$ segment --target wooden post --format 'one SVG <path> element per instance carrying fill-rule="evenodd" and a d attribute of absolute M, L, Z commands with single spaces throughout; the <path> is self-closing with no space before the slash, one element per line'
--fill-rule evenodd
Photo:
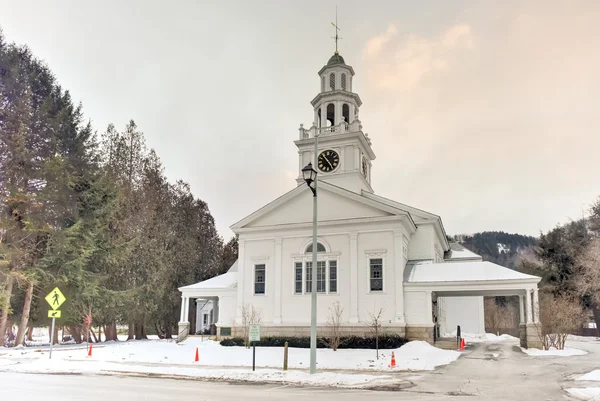
<path fill-rule="evenodd" d="M 286 371 L 288 370 L 288 344 L 287 340 L 284 344 L 284 357 L 283 366 L 283 370 Z"/>

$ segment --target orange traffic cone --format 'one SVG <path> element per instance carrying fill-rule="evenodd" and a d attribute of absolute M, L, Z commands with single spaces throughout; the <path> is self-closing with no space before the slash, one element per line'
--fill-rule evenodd
<path fill-rule="evenodd" d="M 197 346 L 196 348 L 195 358 L 194 362 L 199 362 L 199 354 Z"/>
<path fill-rule="evenodd" d="M 391 361 L 390 367 L 396 367 L 396 364 L 394 352 L 392 352 Z"/>
<path fill-rule="evenodd" d="M 464 350 L 465 348 L 465 342 L 464 338 L 462 338 L 460 346 L 460 350 Z"/>
<path fill-rule="evenodd" d="M 92 343 L 90 343 L 88 351 L 88 353 L 87 357 L 92 357 Z"/>

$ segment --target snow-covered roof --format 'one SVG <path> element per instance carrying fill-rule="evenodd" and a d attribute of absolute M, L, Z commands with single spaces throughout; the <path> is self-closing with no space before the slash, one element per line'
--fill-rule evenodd
<path fill-rule="evenodd" d="M 178 288 L 181 290 L 186 289 L 186 290 L 193 289 L 231 289 L 235 287 L 237 283 L 237 272 L 230 271 L 226 273 L 198 283 Z"/>
<path fill-rule="evenodd" d="M 477 260 L 482 261 L 482 257 L 469 250 L 463 246 L 457 243 L 450 243 L 450 250 L 447 254 L 445 258 L 445 262 L 452 262 L 464 260 Z"/>
<path fill-rule="evenodd" d="M 238 259 L 236 259 L 236 260 L 228 270 L 227 272 L 237 272 L 238 270 Z"/>
<path fill-rule="evenodd" d="M 473 261 L 446 263 L 436 263 L 416 261 L 408 261 L 406 267 L 404 277 L 406 283 L 456 282 L 479 281 L 531 280 L 535 279 L 539 280 L 539 277 L 518 272 L 514 270 L 486 261 Z"/>

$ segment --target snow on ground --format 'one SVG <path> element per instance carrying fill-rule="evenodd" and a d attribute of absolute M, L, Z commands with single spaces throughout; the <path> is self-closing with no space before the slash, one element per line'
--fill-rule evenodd
<path fill-rule="evenodd" d="M 577 378 L 576 380 L 581 381 L 600 381 L 600 369 L 596 370 L 595 370 Z"/>
<path fill-rule="evenodd" d="M 586 342 L 596 342 L 600 341 L 600 337 L 587 336 L 583 336 L 569 335 L 567 338 L 567 342 L 571 341 Z"/>
<path fill-rule="evenodd" d="M 218 380 L 301 384 L 307 385 L 345 387 L 361 387 L 392 383 L 398 380 L 390 376 L 380 375 L 325 372 L 321 372 L 311 375 L 305 371 L 287 371 L 268 369 L 258 369 L 254 371 L 247 369 L 219 369 L 193 366 L 187 367 L 183 366 L 131 365 L 124 365 L 112 362 L 63 360 L 59 359 L 40 359 L 27 363 L 11 365 L 10 371 L 22 373 L 76 373 L 127 374 L 158 375 L 166 377 L 182 377 L 209 380 Z"/>
<path fill-rule="evenodd" d="M 579 398 L 583 400 L 589 400 L 591 401 L 600 399 L 600 387 L 589 387 L 585 388 L 570 388 L 565 390 L 573 396 Z"/>
<path fill-rule="evenodd" d="M 461 333 L 461 337 L 464 338 L 466 343 L 496 342 L 511 341 L 518 341 L 519 339 L 515 337 L 511 336 L 507 334 L 503 334 L 499 336 L 491 333 L 478 334 L 468 333 Z M 444 337 L 456 337 L 456 330 L 451 333 L 444 334 Z"/>
<path fill-rule="evenodd" d="M 398 379 L 376 373 L 406 370 L 433 370 L 438 366 L 449 364 L 456 360 L 462 353 L 455 351 L 438 349 L 423 341 L 412 341 L 395 350 L 380 350 L 378 360 L 375 350 L 355 349 L 342 349 L 335 351 L 324 349 L 317 349 L 317 375 L 310 375 L 307 371 L 309 367 L 309 349 L 289 348 L 288 372 L 283 372 L 283 347 L 256 347 L 256 371 L 252 372 L 252 350 L 244 347 L 223 347 L 218 342 L 195 337 L 191 337 L 180 343 L 170 340 L 151 340 L 101 343 L 92 345 L 92 356 L 88 358 L 85 344 L 78 346 L 56 346 L 49 360 L 49 348 L 34 348 L 8 349 L 0 354 L 0 371 L 39 373 L 69 373 L 73 372 L 151 374 L 191 377 L 213 380 L 235 380 L 336 386 L 353 386 L 372 385 L 379 382 L 389 383 Z M 396 362 L 396 368 L 390 367 L 392 351 Z M 199 362 L 194 362 L 196 348 L 199 355 Z"/>
<path fill-rule="evenodd" d="M 559 349 L 552 348 L 548 350 L 544 350 L 535 348 L 531 348 L 527 349 L 521 347 L 523 352 L 531 356 L 559 356 L 564 357 L 585 355 L 589 353 L 586 351 L 574 348 L 566 348 L 566 347 L 562 350 L 557 350 Z"/>
<path fill-rule="evenodd" d="M 195 337 L 191 337 L 180 343 L 167 340 L 147 340 L 97 344 L 92 347 L 92 357 L 88 359 L 86 347 L 70 348 L 55 347 L 52 358 L 66 360 L 88 360 L 125 363 L 190 364 L 215 367 L 252 367 L 252 349 L 243 347 L 223 347 L 218 342 Z M 356 349 L 341 349 L 334 351 L 327 349 L 317 349 L 317 365 L 318 369 L 341 370 L 359 370 L 382 371 L 389 370 L 433 370 L 438 366 L 449 364 L 460 356 L 460 352 L 438 349 L 423 341 L 412 341 L 397 349 L 393 350 L 379 350 L 379 359 L 376 359 L 376 350 Z M 256 366 L 263 368 L 281 368 L 283 363 L 283 347 L 256 347 Z M 300 369 L 309 367 L 309 349 L 289 348 L 288 367 Z M 26 348 L 18 350 L 10 349 L 4 356 L 9 358 L 28 359 L 43 359 L 48 357 L 48 349 L 42 349 L 40 353 Z M 395 355 L 396 367 L 390 369 L 391 355 L 393 351 Z M 194 362 L 196 346 L 199 353 L 199 362 Z"/>

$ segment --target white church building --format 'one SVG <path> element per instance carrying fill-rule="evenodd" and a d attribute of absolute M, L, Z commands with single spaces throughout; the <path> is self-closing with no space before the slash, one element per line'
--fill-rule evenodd
<path fill-rule="evenodd" d="M 453 332 L 459 324 L 462 332 L 484 333 L 484 296 L 519 296 L 522 346 L 539 346 L 536 331 L 538 324 L 538 277 L 525 274 L 488 262 L 457 244 L 449 244 L 440 216 L 377 195 L 371 185 L 375 155 L 370 137 L 364 134 L 358 112 L 363 102 L 353 90 L 354 71 L 337 51 L 318 72 L 320 90 L 311 102 L 315 117 L 309 129 L 301 125 L 295 143 L 299 157 L 297 186 L 230 227 L 239 237 L 239 257 L 227 273 L 202 282 L 181 287 L 182 303 L 179 327 L 179 339 L 201 328 L 190 328 L 190 301 L 211 301 L 210 322 L 201 320 L 202 327 L 215 324 L 218 338 L 240 335 L 244 308 L 253 308 L 261 313 L 261 336 L 310 336 L 311 290 L 317 289 L 317 323 L 320 330 L 326 327 L 331 307 L 337 300 L 343 308 L 343 331 L 348 334 L 367 335 L 370 314 L 382 309 L 382 327 L 384 331 L 433 343 L 438 336 Z M 318 243 L 317 282 L 312 284 L 312 230 L 313 194 L 302 178 L 302 168 L 314 160 L 315 136 L 318 136 Z"/>

